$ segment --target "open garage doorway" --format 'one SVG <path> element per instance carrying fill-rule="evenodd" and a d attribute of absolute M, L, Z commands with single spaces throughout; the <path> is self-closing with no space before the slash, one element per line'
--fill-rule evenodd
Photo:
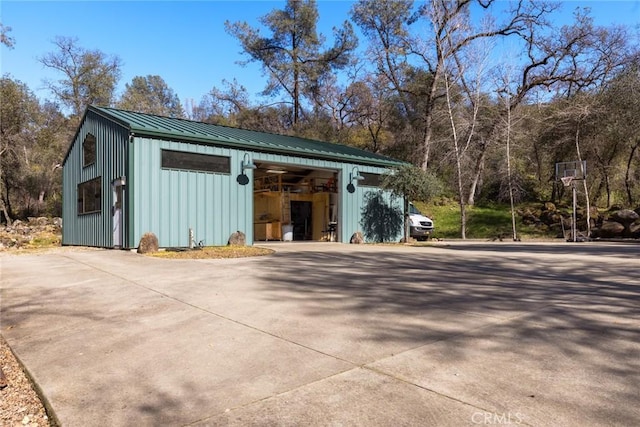
<path fill-rule="evenodd" d="M 291 223 L 293 227 L 293 240 L 312 240 L 313 220 L 312 216 L 313 202 L 305 201 L 297 201 L 293 200 L 291 203 Z"/>
<path fill-rule="evenodd" d="M 338 232 L 338 194 L 340 186 L 338 184 L 339 174 L 337 170 L 311 168 L 301 165 L 279 164 L 263 162 L 256 162 L 253 185 L 254 211 L 254 241 L 337 241 Z"/>

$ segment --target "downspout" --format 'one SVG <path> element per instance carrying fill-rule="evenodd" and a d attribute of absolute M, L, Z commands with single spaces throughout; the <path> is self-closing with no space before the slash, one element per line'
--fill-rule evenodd
<path fill-rule="evenodd" d="M 133 196 L 132 194 L 133 190 L 133 174 L 132 155 L 130 155 L 132 149 L 131 147 L 134 141 L 135 136 L 134 132 L 129 131 L 128 143 L 125 148 L 125 155 L 124 155 L 126 179 L 125 196 L 124 200 L 125 204 L 123 208 L 123 218 L 124 238 L 123 247 L 130 249 L 134 247 L 132 243 L 133 241 L 133 234 L 132 236 L 133 228 L 132 226 L 133 222 L 133 202 L 132 204 Z"/>

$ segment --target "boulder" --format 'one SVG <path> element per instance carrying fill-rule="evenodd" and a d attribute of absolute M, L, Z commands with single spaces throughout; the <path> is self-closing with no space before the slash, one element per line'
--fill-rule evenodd
<path fill-rule="evenodd" d="M 523 224 L 528 225 L 535 225 L 540 223 L 540 221 L 539 217 L 534 214 L 529 208 L 528 208 L 523 211 L 519 212 L 521 216 Z"/>
<path fill-rule="evenodd" d="M 360 244 L 364 243 L 364 239 L 362 233 L 358 231 L 359 232 L 356 232 L 351 236 L 350 241 L 351 244 Z"/>
<path fill-rule="evenodd" d="M 623 209 L 613 213 L 609 219 L 620 223 L 624 225 L 629 225 L 639 219 L 640 215 L 634 211 L 629 209 Z"/>
<path fill-rule="evenodd" d="M 50 224 L 50 219 L 46 217 L 37 217 L 34 222 L 35 222 L 36 225 L 41 226 L 45 226 Z"/>
<path fill-rule="evenodd" d="M 640 217 L 637 213 L 632 210 L 628 209 L 623 209 L 613 213 L 609 219 L 623 225 L 624 228 L 622 234 L 621 232 L 622 237 L 632 237 L 632 232 L 630 228 L 633 223 L 637 221 Z"/>
<path fill-rule="evenodd" d="M 563 219 L 561 214 L 557 211 L 553 210 L 544 210 L 540 216 L 540 220 L 546 224 L 550 225 L 560 223 Z"/>
<path fill-rule="evenodd" d="M 228 241 L 228 245 L 231 246 L 245 246 L 246 244 L 246 237 L 244 233 L 240 231 L 235 231 L 237 232 L 232 233 L 229 238 Z"/>
<path fill-rule="evenodd" d="M 158 243 L 158 239 L 155 234 L 150 232 L 146 232 L 141 238 L 138 247 L 137 252 L 141 254 L 145 254 L 150 253 L 157 252 L 159 248 Z"/>
<path fill-rule="evenodd" d="M 617 222 L 613 221 L 604 221 L 601 227 L 592 231 L 592 237 L 597 238 L 617 238 L 622 237 L 625 227 L 621 224 Z"/>

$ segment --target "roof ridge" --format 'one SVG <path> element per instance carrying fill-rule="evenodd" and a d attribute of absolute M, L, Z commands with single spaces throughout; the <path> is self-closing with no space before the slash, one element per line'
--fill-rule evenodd
<path fill-rule="evenodd" d="M 249 132 L 253 132 L 271 135 L 281 137 L 287 137 L 305 139 L 313 141 L 328 143 L 341 144 L 327 141 L 314 140 L 309 138 L 301 137 L 293 135 L 282 134 L 266 131 L 261 131 L 221 124 L 211 123 L 190 119 L 186 118 L 165 116 L 152 113 L 148 113 L 112 107 L 104 107 L 94 106 L 93 108 L 104 110 L 123 112 L 143 116 L 151 116 L 166 120 L 173 120 L 205 125 Z"/>
<path fill-rule="evenodd" d="M 401 164 L 402 162 L 381 154 L 372 152 L 356 147 L 342 143 L 318 140 L 299 136 L 274 133 L 216 124 L 176 117 L 165 116 L 110 107 L 90 106 L 96 112 L 109 115 L 113 119 L 126 123 L 132 132 L 144 134 L 151 136 L 170 136 L 207 141 L 243 145 L 253 148 L 278 149 L 278 151 L 285 151 L 334 157 L 339 156 L 357 158 L 371 162 L 393 165 Z"/>

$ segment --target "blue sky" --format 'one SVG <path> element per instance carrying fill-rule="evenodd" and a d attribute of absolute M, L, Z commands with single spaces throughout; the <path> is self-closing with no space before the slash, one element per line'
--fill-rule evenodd
<path fill-rule="evenodd" d="M 237 41 L 224 31 L 224 21 L 246 21 L 253 26 L 258 26 L 258 18 L 276 8 L 283 8 L 284 1 L 128 1 L 11 1 L 1 0 L 0 5 L 0 18 L 3 24 L 12 28 L 10 35 L 16 40 L 14 49 L 0 47 L 1 71 L 25 83 L 42 99 L 52 97 L 42 86 L 42 78 L 60 78 L 40 64 L 36 58 L 56 49 L 51 42 L 56 36 L 78 37 L 80 46 L 89 49 L 97 49 L 120 57 L 123 63 L 119 91 L 135 76 L 160 75 L 178 95 L 182 102 L 192 98 L 196 103 L 214 86 L 220 87 L 223 79 L 231 80 L 235 78 L 255 95 L 265 86 L 259 65 L 255 63 L 243 68 L 236 63 L 245 58 Z M 640 25 L 640 0 L 621 1 L 569 1 L 564 4 L 564 13 L 558 16 L 557 26 L 577 7 L 589 6 L 598 25 L 622 24 L 636 26 Z M 319 31 L 332 41 L 331 28 L 346 20 L 353 1 L 339 0 L 319 0 Z"/>

